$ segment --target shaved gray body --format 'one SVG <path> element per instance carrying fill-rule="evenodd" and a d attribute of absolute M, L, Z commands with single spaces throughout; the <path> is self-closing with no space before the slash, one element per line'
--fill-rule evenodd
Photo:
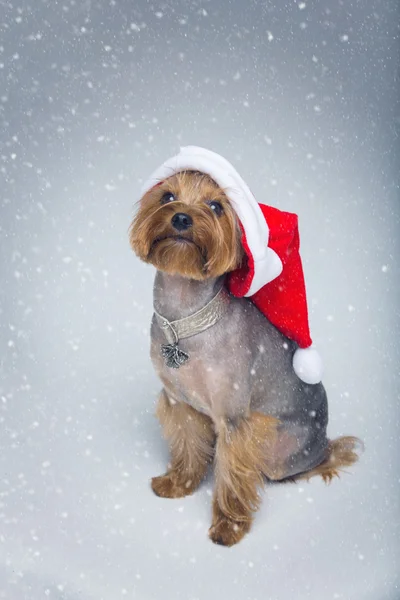
<path fill-rule="evenodd" d="M 151 332 L 151 358 L 170 402 L 186 402 L 212 419 L 217 433 L 222 420 L 233 425 L 255 411 L 280 419 L 279 435 L 275 450 L 273 470 L 279 480 L 313 468 L 325 459 L 327 444 L 326 430 L 328 415 L 326 392 L 322 384 L 312 385 L 306 384 L 297 377 L 293 369 L 292 360 L 296 345 L 281 334 L 249 300 L 231 297 L 230 306 L 224 316 L 211 328 L 179 342 L 179 347 L 190 355 L 190 360 L 178 369 L 167 367 L 161 354 L 161 345 L 166 343 L 165 334 L 153 317 Z M 223 283 L 223 278 L 201 282 L 162 273 L 157 271 L 154 287 L 154 309 L 171 321 L 193 314 L 213 298 Z"/>

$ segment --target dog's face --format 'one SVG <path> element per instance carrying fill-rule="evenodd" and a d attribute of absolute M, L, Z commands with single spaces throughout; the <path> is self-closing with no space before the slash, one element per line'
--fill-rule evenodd
<path fill-rule="evenodd" d="M 194 171 L 185 171 L 172 176 L 145 194 L 140 203 L 140 208 L 130 228 L 130 240 L 133 250 L 143 261 L 153 264 L 158 270 L 199 280 L 218 276 L 233 270 L 238 267 L 242 259 L 241 236 L 235 213 L 222 189 L 207 175 Z"/>

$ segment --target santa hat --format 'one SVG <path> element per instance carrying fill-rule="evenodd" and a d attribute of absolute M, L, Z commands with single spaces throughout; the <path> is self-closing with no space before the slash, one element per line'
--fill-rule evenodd
<path fill-rule="evenodd" d="M 320 382 L 322 374 L 322 362 L 316 349 L 311 346 L 312 342 L 309 330 L 305 285 L 299 249 L 298 216 L 265 205 L 259 204 L 244 181 L 232 165 L 221 156 L 211 151 L 193 146 L 188 146 L 180 150 L 179 154 L 169 159 L 160 166 L 145 183 L 142 189 L 142 195 L 172 175 L 187 170 L 194 170 L 207 174 L 223 189 L 238 217 L 242 232 L 242 244 L 247 256 L 246 264 L 230 274 L 227 282 L 230 292 L 237 297 L 247 296 L 273 324 L 280 331 L 298 345 L 293 357 L 293 367 L 298 377 L 306 383 L 313 384 Z"/>

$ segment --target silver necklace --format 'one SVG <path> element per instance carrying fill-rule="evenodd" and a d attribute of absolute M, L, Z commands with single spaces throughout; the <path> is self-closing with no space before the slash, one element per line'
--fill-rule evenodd
<path fill-rule="evenodd" d="M 179 348 L 179 341 L 205 331 L 219 321 L 225 313 L 230 302 L 230 295 L 223 286 L 212 299 L 212 300 L 201 309 L 195 313 L 186 317 L 171 322 L 154 310 L 155 315 L 158 323 L 167 338 L 168 344 L 161 344 L 161 352 L 167 366 L 171 368 L 178 368 L 185 364 L 189 359 L 189 354 Z"/>

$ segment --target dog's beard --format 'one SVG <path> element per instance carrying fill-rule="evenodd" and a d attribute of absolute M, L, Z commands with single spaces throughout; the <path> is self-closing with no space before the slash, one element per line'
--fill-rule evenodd
<path fill-rule="evenodd" d="M 183 232 L 179 235 L 170 225 L 171 215 L 163 215 L 160 210 L 144 218 L 140 213 L 134 222 L 131 232 L 131 243 L 135 251 L 142 260 L 151 264 L 161 271 L 194 279 L 201 280 L 222 275 L 237 267 L 241 255 L 238 249 L 237 236 L 234 222 L 219 223 L 212 215 L 205 215 L 200 211 L 191 211 L 197 213 L 193 217 L 194 223 L 189 232 Z"/>
<path fill-rule="evenodd" d="M 177 274 L 194 279 L 203 279 L 207 277 L 207 271 L 206 267 L 207 261 L 207 253 L 197 243 L 188 237 L 176 235 L 172 235 L 167 237 L 157 237 L 152 243 L 147 257 L 147 261 L 152 263 L 157 269 L 172 274 Z"/>

